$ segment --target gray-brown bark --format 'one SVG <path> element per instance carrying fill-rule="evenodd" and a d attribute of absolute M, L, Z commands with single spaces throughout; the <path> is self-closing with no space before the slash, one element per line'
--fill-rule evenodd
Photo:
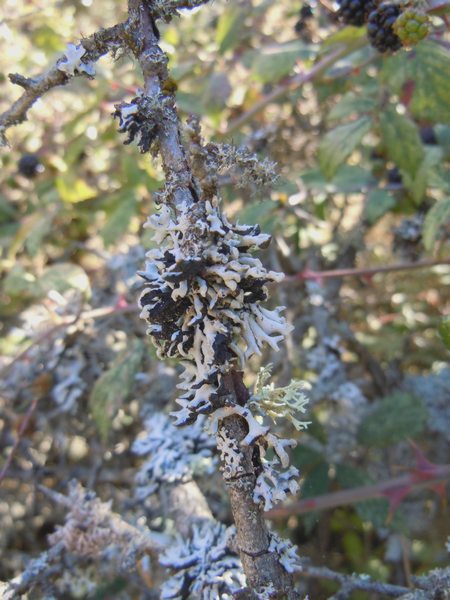
<path fill-rule="evenodd" d="M 256 478 L 252 457 L 253 448 L 240 448 L 242 464 L 246 475 L 238 479 L 226 481 L 229 492 L 231 507 L 237 531 L 238 548 L 248 583 L 253 589 L 259 591 L 269 586 L 276 591 L 272 597 L 292 599 L 300 597 L 294 590 L 292 577 L 283 568 L 276 553 L 269 552 L 270 536 L 261 508 L 254 503 L 253 494 Z M 167 182 L 171 185 L 174 208 L 184 203 L 192 207 L 195 216 L 196 200 L 193 194 L 196 184 L 181 141 L 178 116 L 174 104 L 170 107 L 164 106 L 165 116 L 158 129 L 158 143 Z M 158 97 L 162 92 L 162 84 L 167 77 L 166 59 L 158 45 L 154 29 L 153 17 L 149 8 L 150 3 L 139 0 L 129 0 L 129 34 L 133 36 L 135 53 L 144 75 L 144 93 L 151 97 Z M 244 404 L 248 396 L 240 373 L 233 372 L 223 378 L 223 396 L 229 398 L 232 404 Z M 227 430 L 227 434 L 237 442 L 237 447 L 247 433 L 245 421 L 235 414 L 223 421 L 221 426 Z M 198 220 L 194 216 L 193 224 Z"/>
<path fill-rule="evenodd" d="M 26 120 L 28 111 L 38 99 L 53 88 L 58 86 L 65 85 L 70 80 L 69 76 L 55 65 L 45 73 L 35 78 L 27 78 L 17 74 L 10 74 L 9 78 L 11 82 L 24 88 L 23 94 L 12 104 L 10 108 L 0 115 L 0 132 L 3 136 L 6 130 L 10 127 L 18 124 Z M 86 51 L 84 58 L 89 61 L 96 61 L 103 55 L 109 52 L 112 44 L 120 44 L 124 29 L 124 24 L 118 24 L 110 28 L 103 29 L 84 39 L 80 42 Z"/>

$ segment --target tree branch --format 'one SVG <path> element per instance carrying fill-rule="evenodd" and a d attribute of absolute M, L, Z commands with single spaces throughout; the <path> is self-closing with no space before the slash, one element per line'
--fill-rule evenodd
<path fill-rule="evenodd" d="M 250 109 L 230 123 L 225 131 L 220 132 L 220 136 L 228 136 L 238 130 L 260 112 L 268 105 L 279 100 L 288 93 L 301 87 L 309 82 L 320 78 L 326 70 L 341 59 L 355 50 L 354 45 L 350 48 L 346 46 L 337 48 L 321 59 L 308 71 L 297 74 L 289 78 L 277 87 L 254 104 Z"/>
<path fill-rule="evenodd" d="M 412 591 L 411 589 L 401 586 L 374 581 L 367 575 L 346 575 L 333 571 L 326 567 L 317 567 L 306 565 L 302 565 L 302 575 L 307 578 L 326 579 L 340 583 L 345 589 L 347 598 L 353 590 L 361 590 L 379 595 L 393 597 L 399 597 Z"/>
<path fill-rule="evenodd" d="M 13 104 L 10 108 L 0 115 L 0 146 L 6 130 L 10 127 L 24 122 L 27 118 L 27 112 L 40 97 L 55 87 L 67 84 L 71 77 L 55 65 L 45 73 L 35 78 L 26 78 L 18 74 L 10 74 L 9 78 L 11 82 L 24 88 L 24 92 Z M 87 61 L 94 62 L 109 51 L 111 47 L 120 42 L 124 28 L 124 24 L 119 24 L 106 29 L 102 29 L 88 37 L 82 39 L 80 43 L 87 52 L 83 57 Z"/>
<path fill-rule="evenodd" d="M 298 596 L 293 587 L 292 577 L 282 566 L 276 553 L 269 551 L 270 537 L 261 509 L 253 502 L 253 493 L 256 477 L 251 458 L 251 449 L 245 450 L 241 449 L 241 458 L 249 477 L 247 481 L 227 482 L 230 495 L 231 506 L 237 530 L 237 537 L 240 555 L 249 587 L 260 590 L 270 585 L 281 597 L 294 600 Z M 191 208 L 190 214 L 193 237 L 199 219 L 204 219 L 203 203 L 198 201 L 195 190 L 201 189 L 191 170 L 180 135 L 178 115 L 174 106 L 174 100 L 167 99 L 164 106 L 163 115 L 158 124 L 158 137 L 159 149 L 167 182 L 170 186 L 170 193 L 175 210 L 180 210 L 183 205 Z M 144 75 L 144 95 L 150 98 L 161 98 L 163 83 L 167 76 L 166 57 L 159 47 L 153 19 L 157 14 L 157 2 L 150 5 L 139 0 L 129 0 L 129 32 L 134 41 L 134 51 Z M 241 393 L 248 396 L 242 381 L 242 374 L 235 372 L 231 372 L 222 376 L 221 402 L 226 397 L 235 405 L 242 404 L 243 399 L 238 397 Z M 237 414 L 223 421 L 219 427 L 226 429 L 229 438 L 235 440 L 237 448 L 247 434 L 244 420 Z"/>

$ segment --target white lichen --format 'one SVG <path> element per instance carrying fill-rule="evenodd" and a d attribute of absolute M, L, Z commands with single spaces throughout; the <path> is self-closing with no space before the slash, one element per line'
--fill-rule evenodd
<path fill-rule="evenodd" d="M 146 435 L 136 439 L 132 446 L 132 451 L 138 455 L 147 457 L 136 477 L 138 498 L 143 499 L 156 492 L 163 482 L 183 482 L 191 480 L 193 476 L 214 472 L 217 460 L 214 454 L 215 446 L 213 438 L 203 431 L 204 418 L 199 418 L 192 427 L 179 429 L 175 427 L 168 416 L 162 413 L 156 413 L 145 422 Z"/>
<path fill-rule="evenodd" d="M 271 462 L 263 462 L 263 471 L 258 475 L 254 489 L 253 496 L 254 503 L 261 504 L 264 511 L 268 511 L 277 503 L 283 501 L 287 498 L 288 493 L 295 494 L 298 492 L 299 488 L 298 480 L 299 476 L 299 472 L 295 467 L 291 466 L 286 471 L 278 472 Z"/>
<path fill-rule="evenodd" d="M 173 575 L 163 583 L 161 590 L 161 600 L 215 600 L 219 598 L 225 600 L 231 599 L 234 592 L 245 586 L 245 579 L 239 559 L 229 547 L 230 530 L 220 523 L 213 521 L 208 521 L 193 527 L 192 538 L 185 540 L 179 537 L 160 558 L 160 564 L 172 570 Z"/>
<path fill-rule="evenodd" d="M 263 415 L 267 415 L 275 422 L 279 419 L 285 418 L 290 421 L 297 431 L 305 430 L 311 422 L 300 420 L 297 417 L 298 413 L 305 413 L 309 400 L 303 392 L 306 386 L 305 382 L 294 380 L 287 386 L 283 387 L 275 387 L 274 383 L 267 383 L 271 375 L 272 364 L 260 370 L 255 385 L 253 394 L 249 400 L 249 406 Z"/>
<path fill-rule="evenodd" d="M 90 77 L 95 76 L 95 70 L 92 62 L 84 62 L 80 59 L 86 54 L 86 49 L 81 44 L 77 45 L 69 43 L 62 59 L 57 62 L 57 69 L 63 72 L 70 76 L 74 76 L 78 74 L 84 74 Z"/>
<path fill-rule="evenodd" d="M 221 469 L 225 480 L 238 477 L 245 472 L 242 462 L 242 452 L 236 440 L 228 437 L 226 434 L 225 430 L 221 429 L 217 434 L 217 447 L 220 453 L 222 465 Z"/>
<path fill-rule="evenodd" d="M 270 538 L 269 552 L 276 553 L 278 556 L 279 562 L 288 573 L 292 573 L 296 571 L 301 571 L 301 566 L 299 558 L 297 554 L 297 547 L 287 540 L 281 538 L 275 533 L 271 531 Z"/>
<path fill-rule="evenodd" d="M 153 337 L 160 357 L 176 357 L 182 360 L 185 370 L 179 387 L 186 391 L 176 400 L 181 407 L 177 414 L 177 424 L 182 425 L 194 421 L 199 414 L 212 412 L 216 407 L 215 403 L 223 374 L 233 368 L 242 368 L 253 354 L 260 355 L 264 344 L 279 350 L 278 345 L 292 328 L 281 314 L 282 307 L 270 311 L 260 304 L 267 299 L 267 283 L 280 281 L 284 275 L 265 269 L 261 261 L 250 254 L 255 249 L 264 247 L 270 242 L 270 236 L 261 233 L 257 226 L 232 225 L 220 210 L 216 199 L 191 205 L 177 206 L 177 219 L 168 206 L 162 206 L 159 213 L 150 217 L 147 226 L 153 229 L 156 248 L 148 252 L 145 270 L 139 274 L 147 281 L 140 299 L 141 315 L 149 324 L 148 333 Z"/>

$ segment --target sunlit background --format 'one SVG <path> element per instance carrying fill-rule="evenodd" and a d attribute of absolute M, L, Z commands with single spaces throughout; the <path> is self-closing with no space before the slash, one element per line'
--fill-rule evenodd
<path fill-rule="evenodd" d="M 284 431 L 299 441 L 292 458 L 302 477 L 300 500 L 395 478 L 415 467 L 421 453 L 433 463 L 448 463 L 450 439 L 450 374 L 443 316 L 450 314 L 450 266 L 439 263 L 448 255 L 450 207 L 429 216 L 437 202 L 445 202 L 450 192 L 450 61 L 442 43 L 450 41 L 436 16 L 437 38 L 414 50 L 382 58 L 366 44 L 363 30 L 341 27 L 324 7 L 311 2 L 312 18 L 300 18 L 301 2 L 244 0 L 232 2 L 215 1 L 161 27 L 162 46 L 168 54 L 180 115 L 200 114 L 204 138 L 244 145 L 278 164 L 279 179 L 270 190 L 240 189 L 236 173 L 223 174 L 223 201 L 229 216 L 243 223 L 258 223 L 275 238 L 263 261 L 291 277 L 272 289 L 274 303 L 283 304 L 295 330 L 280 352 L 252 362 L 246 381 L 252 385 L 260 365 L 271 361 L 276 382 L 285 385 L 294 377 L 311 383 L 307 420 L 313 421 L 307 433 Z M 139 68 L 128 55 L 100 59 L 95 80 L 78 77 L 35 102 L 25 123 L 8 131 L 9 148 L 0 150 L 1 341 L 0 449 L 3 463 L 21 437 L 0 486 L 0 581 L 18 575 L 28 560 L 48 548 L 47 538 L 65 514 L 38 491 L 39 483 L 63 492 L 74 477 L 133 522 L 146 516 L 151 527 L 162 528 L 157 502 L 150 508 L 134 500 L 133 487 L 139 460 L 129 449 L 150 412 L 170 406 L 176 396 L 177 365 L 159 362 L 137 314 L 138 271 L 152 242 L 143 224 L 155 209 L 151 194 L 164 183 L 159 161 L 122 142 L 112 115 L 115 104 L 133 98 L 142 81 Z M 345 573 L 360 572 L 406 586 L 411 576 L 449 563 L 445 543 L 449 533 L 445 481 L 439 487 L 410 490 L 397 508 L 381 497 L 273 520 L 274 525 L 298 545 L 300 555 Z M 23 90 L 7 81 L 9 72 L 35 77 L 60 57 L 68 43 L 126 18 L 126 2 L 106 0 L 83 1 L 4 0 L 0 9 L 0 111 L 6 110 Z M 63 598 L 136 598 L 151 582 L 143 576 L 118 577 L 112 564 L 81 563 L 55 583 Z M 329 279 L 295 277 L 301 272 L 423 263 L 438 263 L 421 268 Z M 202 484 L 217 517 L 232 522 L 219 474 Z M 330 139 L 330 131 L 363 118 L 364 133 L 352 146 L 348 139 Z M 327 69 L 298 85 L 299 76 L 341 46 L 348 50 Z M 410 139 L 392 139 L 383 123 L 384 119 L 407 119 L 413 128 Z M 401 143 L 424 165 L 422 180 L 411 182 Z M 309 582 L 305 591 L 315 600 L 328 597 L 337 587 L 333 582 Z M 369 598 L 356 591 L 351 598 Z"/>

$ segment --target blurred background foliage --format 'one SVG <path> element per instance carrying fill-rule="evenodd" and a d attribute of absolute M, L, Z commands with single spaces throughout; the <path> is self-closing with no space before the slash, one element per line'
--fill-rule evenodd
<path fill-rule="evenodd" d="M 273 289 L 274 301 L 284 304 L 296 330 L 281 353 L 263 358 L 274 363 L 274 376 L 285 385 L 294 376 L 311 382 L 310 426 L 293 455 L 302 475 L 303 499 L 393 478 L 416 464 L 410 438 L 433 463 L 448 463 L 450 436 L 450 372 L 447 366 L 450 331 L 450 269 L 447 265 L 450 225 L 450 39 L 444 19 L 433 17 L 434 34 L 414 49 L 382 57 L 367 44 L 364 28 L 342 27 L 327 8 L 319 4 L 268 0 L 215 1 L 161 27 L 162 47 L 167 52 L 181 116 L 200 114 L 204 138 L 244 145 L 278 163 L 279 179 L 271 190 L 241 190 L 231 174 L 223 177 L 223 197 L 228 214 L 242 223 L 258 223 L 275 238 L 264 260 L 290 277 Z M 0 209 L 2 354 L 1 453 L 6 461 L 18 435 L 21 439 L 3 482 L 0 504 L 1 551 L 0 580 L 19 573 L 27 559 L 46 548 L 46 536 L 62 518 L 37 491 L 37 482 L 62 490 L 73 477 L 112 501 L 116 510 L 133 519 L 143 510 L 129 497 L 137 462 L 129 450 L 147 412 L 167 406 L 175 397 L 176 367 L 159 364 L 135 309 L 139 283 L 136 274 L 151 243 L 143 224 L 154 209 L 152 194 L 164 181 L 160 165 L 133 146 L 123 146 L 111 115 L 115 104 L 133 98 L 141 82 L 139 70 L 129 56 L 100 60 L 95 81 L 78 78 L 46 95 L 30 110 L 28 122 L 8 132 L 11 148 L 1 150 Z M 276 521 L 312 561 L 346 572 L 365 572 L 385 581 L 407 584 L 412 575 L 449 562 L 444 546 L 449 529 L 444 489 L 413 491 L 401 502 L 401 510 L 390 512 L 386 497 Z M 22 91 L 7 81 L 10 71 L 33 77 L 55 62 L 69 42 L 126 18 L 126 2 L 3 0 L 0 12 L 0 110 L 5 110 Z M 136 597 L 136 581 L 117 581 L 111 571 L 106 593 L 90 571 L 94 586 L 77 592 L 71 582 L 60 583 L 63 597 Z M 298 277 L 315 271 L 425 262 L 428 267 L 341 278 Z M 220 483 L 207 491 L 220 517 L 230 520 Z M 316 582 L 307 589 L 313 599 L 327 598 L 335 584 Z M 20 426 L 31 405 L 33 414 L 24 431 Z M 255 361 L 247 380 L 251 386 L 259 365 Z"/>

